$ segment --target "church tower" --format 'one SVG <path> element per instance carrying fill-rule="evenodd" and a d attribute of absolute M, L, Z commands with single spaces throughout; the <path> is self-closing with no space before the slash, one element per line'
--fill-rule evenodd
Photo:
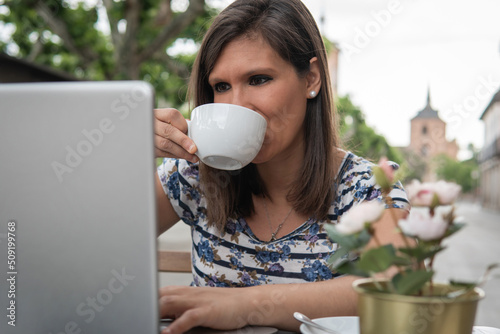
<path fill-rule="evenodd" d="M 421 110 L 416 115 L 411 121 L 411 135 L 409 149 L 421 157 L 427 164 L 431 168 L 425 177 L 426 181 L 434 179 L 432 171 L 432 159 L 438 155 L 444 154 L 453 159 L 457 159 L 458 147 L 456 140 L 451 141 L 447 141 L 446 136 L 446 124 L 439 116 L 437 110 L 433 109 L 431 105 L 430 91 L 428 88 L 427 102 L 426 106 Z"/>

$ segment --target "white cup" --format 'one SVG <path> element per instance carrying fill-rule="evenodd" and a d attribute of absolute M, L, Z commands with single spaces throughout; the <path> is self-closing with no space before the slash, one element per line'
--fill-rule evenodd
<path fill-rule="evenodd" d="M 211 167 L 226 170 L 235 170 L 240 169 L 247 165 L 253 160 L 260 150 L 264 139 L 267 126 L 265 118 L 253 110 L 237 105 L 218 103 L 212 103 L 199 106 L 194 109 L 191 114 L 191 120 L 188 120 L 188 136 L 193 140 L 199 150 L 195 153 L 202 162 Z"/>

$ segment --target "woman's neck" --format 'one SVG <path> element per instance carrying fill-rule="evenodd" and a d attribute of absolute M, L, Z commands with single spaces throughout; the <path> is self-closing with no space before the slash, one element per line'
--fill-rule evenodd
<path fill-rule="evenodd" d="M 290 154 L 283 155 L 274 159 L 271 161 L 257 165 L 257 170 L 261 179 L 265 186 L 268 194 L 272 200 L 283 201 L 285 200 L 291 188 L 298 178 L 303 164 L 304 154 L 300 153 L 301 149 L 298 149 Z"/>

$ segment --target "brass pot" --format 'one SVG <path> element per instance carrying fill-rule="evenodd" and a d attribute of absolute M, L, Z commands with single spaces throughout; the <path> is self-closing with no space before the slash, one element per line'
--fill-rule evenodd
<path fill-rule="evenodd" d="M 360 334 L 471 334 L 477 308 L 478 301 L 484 297 L 483 289 L 476 288 L 454 299 L 446 297 L 447 293 L 461 289 L 445 284 L 434 283 L 431 291 L 428 285 L 424 291 L 424 296 L 407 296 L 378 291 L 372 279 L 361 279 L 354 282 L 353 286 L 358 295 L 358 312 L 360 319 Z M 378 281 L 385 287 L 387 282 Z"/>

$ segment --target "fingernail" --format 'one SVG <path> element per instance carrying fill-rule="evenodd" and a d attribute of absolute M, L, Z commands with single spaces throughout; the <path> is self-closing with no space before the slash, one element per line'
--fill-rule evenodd
<path fill-rule="evenodd" d="M 195 163 L 199 162 L 199 158 L 196 156 L 193 157 L 193 162 Z"/>
<path fill-rule="evenodd" d="M 192 154 L 194 154 L 196 152 L 196 148 L 194 144 L 193 144 L 188 148 L 188 152 Z"/>

